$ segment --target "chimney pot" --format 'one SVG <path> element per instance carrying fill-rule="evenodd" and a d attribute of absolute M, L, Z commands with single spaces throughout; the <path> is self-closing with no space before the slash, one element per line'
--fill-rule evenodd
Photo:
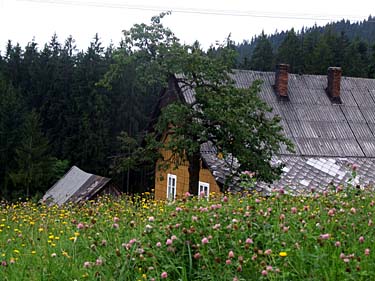
<path fill-rule="evenodd" d="M 327 73 L 327 86 L 326 91 L 329 97 L 333 103 L 336 103 L 341 104 L 342 102 L 340 96 L 340 91 L 341 79 L 342 71 L 341 67 L 329 67 Z"/>
<path fill-rule="evenodd" d="M 288 73 L 289 65 L 287 64 L 278 64 L 276 68 L 275 77 L 275 83 L 274 87 L 275 91 L 279 98 L 285 100 L 289 100 L 288 95 Z"/>

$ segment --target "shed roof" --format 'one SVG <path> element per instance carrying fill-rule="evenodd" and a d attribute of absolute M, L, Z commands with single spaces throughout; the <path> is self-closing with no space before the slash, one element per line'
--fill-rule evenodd
<path fill-rule="evenodd" d="M 69 202 L 73 202 L 77 203 L 83 199 L 89 199 L 102 190 L 105 186 L 111 179 L 96 175 L 85 172 L 74 165 L 69 171 L 46 192 L 42 199 L 45 202 L 49 205 L 57 204 L 59 206 L 65 203 Z"/>

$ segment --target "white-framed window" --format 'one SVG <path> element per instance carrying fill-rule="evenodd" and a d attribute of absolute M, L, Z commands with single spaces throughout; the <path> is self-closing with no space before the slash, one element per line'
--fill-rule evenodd
<path fill-rule="evenodd" d="M 175 200 L 176 194 L 177 179 L 176 175 L 170 174 L 168 174 L 167 179 L 167 199 L 172 201 Z"/>
<path fill-rule="evenodd" d="M 209 188 L 209 183 L 199 181 L 198 196 L 198 198 L 201 198 L 203 195 L 204 193 L 204 197 L 208 200 L 210 191 Z"/>

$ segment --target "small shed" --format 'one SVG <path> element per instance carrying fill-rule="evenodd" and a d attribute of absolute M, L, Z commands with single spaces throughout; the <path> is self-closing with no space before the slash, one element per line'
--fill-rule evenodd
<path fill-rule="evenodd" d="M 99 195 L 108 194 L 115 196 L 119 196 L 121 193 L 117 187 L 112 183 L 110 178 L 103 177 L 85 172 L 74 165 L 69 171 L 46 192 L 42 199 L 47 205 L 54 205 L 56 204 L 60 206 L 69 202 L 77 203 L 83 200 L 89 200 Z"/>

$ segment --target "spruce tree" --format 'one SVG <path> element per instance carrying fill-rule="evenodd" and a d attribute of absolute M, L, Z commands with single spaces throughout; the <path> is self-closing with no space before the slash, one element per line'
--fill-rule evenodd
<path fill-rule="evenodd" d="M 270 71 L 274 69 L 273 62 L 274 64 L 274 56 L 271 44 L 266 35 L 265 35 L 263 31 L 262 33 L 258 39 L 257 42 L 256 46 L 252 54 L 250 63 L 251 67 L 251 69 L 255 70 L 264 71 Z"/>
<path fill-rule="evenodd" d="M 10 176 L 17 191 L 13 193 L 22 196 L 29 197 L 33 192 L 40 190 L 45 190 L 50 181 L 53 174 L 53 165 L 55 164 L 55 160 L 49 155 L 48 141 L 41 131 L 40 126 L 40 122 L 38 114 L 33 110 L 31 113 L 27 115 L 20 137 L 21 141 L 15 152 L 16 152 L 16 160 L 17 166 L 14 172 L 11 173 Z"/>
<path fill-rule="evenodd" d="M 290 65 L 290 72 L 295 73 L 299 73 L 303 71 L 303 64 L 304 66 L 303 60 L 302 45 L 300 40 L 294 30 L 295 29 L 291 29 L 287 34 L 280 46 L 277 53 L 277 63 L 286 63 Z"/>

